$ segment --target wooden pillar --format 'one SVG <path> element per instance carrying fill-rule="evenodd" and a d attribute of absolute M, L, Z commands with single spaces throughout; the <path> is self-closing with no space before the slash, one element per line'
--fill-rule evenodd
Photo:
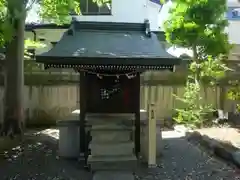
<path fill-rule="evenodd" d="M 141 129 L 140 124 L 140 74 L 137 74 L 135 81 L 134 80 L 135 86 L 134 84 L 136 94 L 135 95 L 135 153 L 137 157 L 138 157 L 138 156 L 140 152 L 140 146 L 141 148 L 140 141 L 141 143 L 140 138 L 141 138 L 140 135 L 140 127 Z"/>
<path fill-rule="evenodd" d="M 135 153 L 137 157 L 138 157 L 138 156 L 140 152 L 140 109 L 138 113 L 137 111 L 135 114 Z"/>
<path fill-rule="evenodd" d="M 148 107 L 148 127 L 147 131 L 148 133 L 148 167 L 156 167 L 156 134 L 157 129 L 156 128 L 156 112 L 155 105 L 152 103 L 150 103 Z"/>
<path fill-rule="evenodd" d="M 80 88 L 79 86 L 80 92 L 80 97 L 79 95 L 80 101 L 80 156 L 84 156 L 85 158 L 86 141 L 85 124 L 86 105 L 86 78 L 84 73 L 82 71 L 80 74 Z"/>

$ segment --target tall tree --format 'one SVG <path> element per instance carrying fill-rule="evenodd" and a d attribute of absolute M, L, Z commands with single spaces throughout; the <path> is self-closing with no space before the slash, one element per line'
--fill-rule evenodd
<path fill-rule="evenodd" d="M 231 46 L 228 42 L 228 36 L 225 32 L 225 28 L 227 27 L 228 23 L 225 17 L 225 13 L 227 9 L 226 0 L 174 0 L 170 11 L 170 15 L 164 24 L 164 28 L 167 41 L 171 44 L 177 46 L 188 48 L 192 50 L 193 54 L 189 68 L 189 73 L 183 98 L 177 97 L 184 105 L 182 109 L 177 109 L 178 113 L 177 121 L 189 123 L 193 125 L 200 123 L 203 118 L 204 113 L 209 110 L 209 105 L 203 106 L 200 102 L 202 98 L 200 94 L 203 85 L 202 83 L 203 79 L 210 79 L 214 81 L 224 76 L 224 73 L 227 68 L 224 65 L 222 60 L 228 55 Z"/>
<path fill-rule="evenodd" d="M 23 70 L 24 50 L 24 36 L 26 15 L 31 8 L 34 3 L 38 3 L 40 6 L 40 14 L 42 18 L 47 20 L 50 22 L 54 22 L 59 24 L 69 22 L 69 12 L 75 11 L 78 14 L 80 14 L 79 0 L 0 0 L 0 46 L 6 46 L 6 62 L 5 69 L 6 73 L 5 86 L 5 113 L 3 127 L 1 133 L 5 135 L 10 135 L 21 134 L 24 120 L 24 116 L 23 101 L 24 95 L 23 91 L 24 85 L 24 74 Z M 92 0 L 100 5 L 107 0 Z"/>

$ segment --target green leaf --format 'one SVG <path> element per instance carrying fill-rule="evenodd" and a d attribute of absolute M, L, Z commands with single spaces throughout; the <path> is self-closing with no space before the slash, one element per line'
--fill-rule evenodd
<path fill-rule="evenodd" d="M 164 24 L 164 28 L 166 39 L 172 45 L 179 47 L 185 47 L 192 50 L 194 55 L 188 70 L 189 71 L 184 93 L 181 97 L 174 95 L 177 101 L 180 101 L 181 107 L 177 107 L 178 116 L 174 118 L 177 121 L 191 126 L 195 126 L 203 123 L 205 114 L 212 111 L 212 104 L 205 104 L 203 96 L 201 98 L 202 82 L 205 79 L 210 79 L 210 86 L 225 77 L 226 71 L 231 70 L 223 63 L 227 58 L 232 47 L 228 41 L 228 36 L 225 32 L 228 23 L 225 17 L 225 13 L 227 9 L 226 0 L 174 0 L 170 10 L 169 17 Z M 236 98 L 237 94 L 231 93 L 229 96 Z"/>

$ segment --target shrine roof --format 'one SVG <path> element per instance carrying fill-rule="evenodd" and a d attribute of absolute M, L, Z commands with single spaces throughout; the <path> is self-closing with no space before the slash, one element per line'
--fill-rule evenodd
<path fill-rule="evenodd" d="M 173 56 L 167 53 L 165 48 L 158 39 L 155 33 L 150 32 L 148 23 L 125 23 L 103 22 L 79 22 L 73 21 L 71 26 L 63 35 L 59 42 L 49 51 L 36 56 L 36 61 L 40 63 L 60 65 L 60 64 L 71 65 L 124 65 L 128 66 L 135 65 L 157 66 L 166 65 L 175 65 L 180 63 L 180 59 Z"/>

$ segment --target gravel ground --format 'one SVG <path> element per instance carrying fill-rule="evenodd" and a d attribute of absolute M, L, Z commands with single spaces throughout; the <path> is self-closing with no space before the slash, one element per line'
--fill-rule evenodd
<path fill-rule="evenodd" d="M 214 159 L 210 157 L 197 148 L 190 144 L 182 137 L 178 134 L 174 132 L 163 133 L 163 138 L 164 148 L 163 152 L 164 156 L 159 159 L 158 168 L 150 170 L 142 165 L 136 173 L 136 179 L 145 180 L 207 180 L 240 180 L 240 174 L 232 167 L 228 166 L 219 160 Z M 64 160 L 56 158 L 56 144 L 52 141 L 47 141 L 35 137 L 25 141 L 25 143 L 7 152 L 2 152 L 0 156 L 0 168 L 1 180 L 86 180 L 91 179 L 91 174 L 83 170 L 83 166 L 77 162 L 72 160 Z"/>
<path fill-rule="evenodd" d="M 163 157 L 159 159 L 158 164 L 158 168 L 154 170 L 149 170 L 142 167 L 137 174 L 139 179 L 144 180 L 240 180 L 240 175 L 238 170 L 233 167 L 228 166 L 222 161 L 209 156 L 197 147 L 196 147 L 191 144 L 183 137 L 179 133 L 170 131 L 172 132 L 163 132 L 163 142 L 164 144 Z"/>

